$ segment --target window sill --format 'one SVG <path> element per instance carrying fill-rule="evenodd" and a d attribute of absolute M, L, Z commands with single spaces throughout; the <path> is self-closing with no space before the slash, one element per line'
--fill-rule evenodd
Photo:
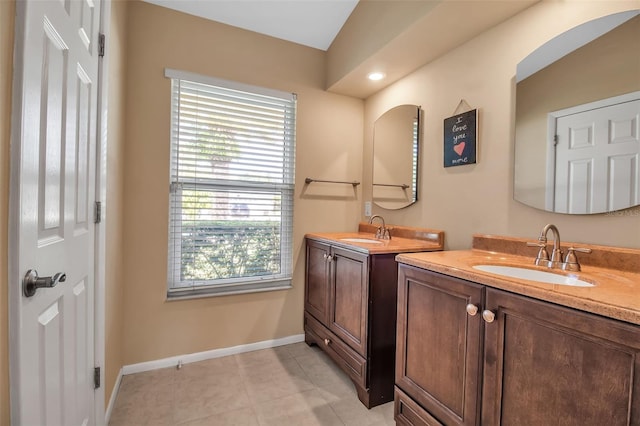
<path fill-rule="evenodd" d="M 166 302 L 194 299 L 214 297 L 237 295 L 276 291 L 292 289 L 291 280 L 281 280 L 266 285 L 262 283 L 257 287 L 254 282 L 242 285 L 235 285 L 231 287 L 205 288 L 187 289 L 167 293 L 166 298 Z"/>

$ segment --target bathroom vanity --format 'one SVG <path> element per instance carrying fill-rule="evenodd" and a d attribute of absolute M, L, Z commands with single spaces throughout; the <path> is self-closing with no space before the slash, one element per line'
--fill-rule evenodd
<path fill-rule="evenodd" d="M 640 250 L 589 246 L 594 252 L 581 256 L 582 272 L 558 272 L 570 281 L 579 279 L 594 286 L 582 287 L 518 279 L 481 271 L 473 266 L 490 264 L 541 269 L 532 265 L 536 249 L 526 248 L 526 240 L 486 236 L 474 236 L 473 250 L 399 255 L 398 326 L 397 334 L 395 416 L 397 424 L 418 425 L 499 425 L 503 424 L 570 425 L 640 425 Z"/>
<path fill-rule="evenodd" d="M 305 341 L 309 344 L 317 344 L 352 380 L 362 403 L 369 408 L 393 400 L 395 355 L 397 291 L 398 269 L 395 256 L 400 253 L 442 250 L 444 245 L 444 232 L 435 230 L 394 226 L 389 228 L 391 240 L 375 239 L 376 227 L 362 222 L 357 233 L 306 234 L 305 312 L 304 317 Z"/>

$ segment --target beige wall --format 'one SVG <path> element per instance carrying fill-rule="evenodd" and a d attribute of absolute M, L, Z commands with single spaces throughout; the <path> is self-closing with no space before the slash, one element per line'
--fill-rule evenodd
<path fill-rule="evenodd" d="M 8 245 L 7 229 L 8 217 L 9 169 L 10 123 L 11 111 L 12 62 L 15 1 L 0 1 L 0 426 L 9 426 L 9 394 L 8 307 L 7 303 L 8 295 L 7 277 L 8 273 L 7 267 Z"/>
<path fill-rule="evenodd" d="M 126 43 L 127 1 L 114 1 L 111 5 L 111 16 L 110 31 L 106 49 L 108 57 L 108 91 L 107 196 L 105 204 L 106 249 L 105 290 L 105 407 L 108 403 L 119 373 L 123 365 L 124 301 L 124 293 L 123 224 L 124 165 L 125 93 L 126 62 L 125 64 Z"/>
<path fill-rule="evenodd" d="M 360 0 L 331 45 L 327 52 L 327 66 L 326 87 L 332 86 L 385 46 L 389 45 L 398 35 L 403 33 L 415 22 L 437 7 L 440 1 L 394 1 Z M 391 71 L 385 69 L 386 73 Z M 398 64 L 401 68 L 403 64 Z"/>
<path fill-rule="evenodd" d="M 486 233 L 536 238 L 543 226 L 550 222 L 558 225 L 563 240 L 640 248 L 640 209 L 636 208 L 607 215 L 575 216 L 548 213 L 528 207 L 513 200 L 513 152 L 515 96 L 515 72 L 517 63 L 540 45 L 569 28 L 597 17 L 638 6 L 638 2 L 617 2 L 545 1 L 530 8 L 423 67 L 390 87 L 367 99 L 365 104 L 364 199 L 371 199 L 371 146 L 373 122 L 382 112 L 394 106 L 407 103 L 421 105 L 424 112 L 424 134 L 421 159 L 420 195 L 418 204 L 400 211 L 388 211 L 374 207 L 374 213 L 383 214 L 388 223 L 444 229 L 447 249 L 470 248 L 472 233 Z M 452 115 L 461 99 L 479 110 L 479 145 L 478 164 L 447 168 L 443 168 L 443 120 Z"/>
<path fill-rule="evenodd" d="M 125 230 L 122 248 L 125 262 L 124 287 L 124 363 L 130 364 L 184 354 L 279 338 L 302 333 L 304 270 L 303 233 L 314 231 L 356 229 L 361 204 L 350 185 L 304 185 L 304 178 L 347 180 L 359 179 L 362 174 L 363 101 L 328 93 L 323 90 L 325 62 L 324 52 L 211 22 L 144 3 L 134 2 L 129 5 L 126 66 L 127 80 L 127 108 L 124 174 L 125 189 L 124 206 Z M 170 82 L 163 76 L 166 67 L 298 93 L 297 145 L 294 244 L 294 277 L 292 290 L 166 302 L 169 157 Z"/>

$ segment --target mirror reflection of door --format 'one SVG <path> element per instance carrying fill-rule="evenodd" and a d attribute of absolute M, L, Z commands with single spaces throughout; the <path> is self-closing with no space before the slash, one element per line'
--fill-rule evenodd
<path fill-rule="evenodd" d="M 554 202 L 553 210 L 560 213 L 573 213 L 580 214 L 619 210 L 638 203 L 640 199 L 640 172 L 638 168 L 640 156 L 640 91 L 627 95 L 576 107 L 563 111 L 552 113 L 551 123 L 555 125 L 555 184 L 547 187 Z"/>
<path fill-rule="evenodd" d="M 521 61 L 517 66 L 516 79 L 515 139 L 514 168 L 514 199 L 535 208 L 571 214 L 586 214 L 601 213 L 629 208 L 640 204 L 640 200 L 629 195 L 628 178 L 619 178 L 622 161 L 616 156 L 616 177 L 609 178 L 600 185 L 593 183 L 589 189 L 584 184 L 590 163 L 573 161 L 572 182 L 583 180 L 582 186 L 568 186 L 568 180 L 559 186 L 565 185 L 566 193 L 558 195 L 562 200 L 555 201 L 555 149 L 553 139 L 556 122 L 549 123 L 549 116 L 561 111 L 640 91 L 640 8 L 602 17 L 575 27 L 550 40 Z M 616 118 L 610 117 L 621 132 L 625 117 Z M 621 144 L 611 144 L 611 149 L 619 149 Z M 584 149 L 575 149 L 574 153 L 585 153 Z M 608 202 L 595 202 L 612 197 Z M 560 173 L 564 176 L 568 172 L 563 169 Z M 626 197 L 629 203 L 623 202 Z"/>
<path fill-rule="evenodd" d="M 375 121 L 374 126 L 373 173 L 373 202 L 378 206 L 389 210 L 400 209 L 417 202 L 419 136 L 420 132 L 420 107 L 413 105 L 400 105 L 386 112 Z"/>

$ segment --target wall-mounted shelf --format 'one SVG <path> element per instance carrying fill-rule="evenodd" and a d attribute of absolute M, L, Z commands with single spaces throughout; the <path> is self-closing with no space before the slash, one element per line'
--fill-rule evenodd
<path fill-rule="evenodd" d="M 306 179 L 305 177 L 305 183 L 308 184 L 315 182 L 329 183 L 342 184 L 349 184 L 353 186 L 354 187 L 358 186 L 361 182 L 353 181 L 341 181 L 323 180 L 315 179 L 307 177 Z"/>

